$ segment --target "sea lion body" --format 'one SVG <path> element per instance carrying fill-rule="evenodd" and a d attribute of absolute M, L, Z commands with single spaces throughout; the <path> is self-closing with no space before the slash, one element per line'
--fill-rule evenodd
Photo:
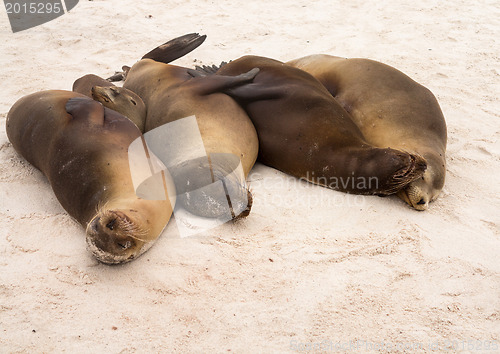
<path fill-rule="evenodd" d="M 175 181 L 178 195 L 208 185 L 198 172 L 198 168 L 204 169 L 209 168 L 212 175 L 212 183 L 235 167 L 234 163 L 219 159 L 216 161 L 215 156 L 233 156 L 241 161 L 244 177 L 231 181 L 224 186 L 234 195 L 241 195 L 241 202 L 232 200 L 232 205 L 235 215 L 248 213 L 252 199 L 244 180 L 257 159 L 258 141 L 255 129 L 245 112 L 233 99 L 221 92 L 225 88 L 251 81 L 253 76 L 244 79 L 231 77 L 194 77 L 189 73 L 189 69 L 145 58 L 136 63 L 128 72 L 124 86 L 138 94 L 146 104 L 147 112 L 145 131 L 149 131 L 180 119 L 194 115 L 209 159 L 210 166 L 195 166 L 197 162 L 189 161 L 181 169 Z M 217 217 L 227 201 L 214 201 L 209 195 L 206 200 L 198 200 L 196 206 L 189 206 L 189 202 L 178 200 L 192 213 L 206 217 Z"/>
<path fill-rule="evenodd" d="M 349 114 L 333 98 L 320 82 L 309 74 L 273 59 L 253 56 L 246 56 L 223 65 L 217 72 L 217 75 L 236 75 L 255 67 L 261 70 L 252 83 L 225 91 L 242 105 L 255 125 L 259 138 L 259 160 L 265 164 L 297 177 L 338 190 L 358 194 L 374 194 L 383 195 L 395 193 L 409 182 L 422 175 L 425 165 L 419 156 L 406 153 L 398 150 L 374 147 L 367 142 Z"/>
<path fill-rule="evenodd" d="M 106 107 L 112 109 L 120 113 L 135 123 L 141 132 L 144 132 L 144 127 L 146 116 L 146 106 L 140 97 L 135 93 L 125 88 L 116 86 L 111 82 L 93 74 L 88 74 L 78 79 L 74 82 L 72 90 L 82 94 L 102 103 Z"/>
<path fill-rule="evenodd" d="M 171 216 L 173 206 L 168 198 L 164 200 L 147 200 L 137 197 L 133 185 L 129 164 L 128 147 L 135 140 L 141 137 L 140 131 L 129 119 L 78 93 L 66 91 L 43 91 L 26 96 L 17 101 L 8 113 L 6 124 L 7 135 L 16 151 L 37 168 L 47 177 L 57 198 L 65 210 L 87 230 L 87 244 L 96 257 L 104 263 L 122 263 L 135 258 L 148 249 L 161 233 Z M 173 187 L 166 174 L 164 179 L 172 194 Z"/>
<path fill-rule="evenodd" d="M 287 64 L 305 71 L 320 81 L 343 107 L 348 111 L 368 142 L 376 147 L 389 147 L 420 155 L 426 160 L 427 168 L 423 176 L 409 183 L 398 195 L 409 204 L 419 210 L 424 210 L 432 200 L 436 199 L 444 185 L 445 175 L 445 154 L 447 138 L 446 124 L 437 100 L 429 90 L 394 68 L 378 62 L 366 59 L 348 59 L 325 55 L 313 55 L 287 62 Z"/>

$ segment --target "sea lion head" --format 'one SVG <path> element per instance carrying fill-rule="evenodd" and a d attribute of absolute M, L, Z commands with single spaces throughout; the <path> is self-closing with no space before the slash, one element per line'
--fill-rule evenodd
<path fill-rule="evenodd" d="M 419 178 L 424 174 L 427 167 L 426 160 L 421 156 L 417 154 L 407 153 L 407 152 L 390 148 L 384 149 L 373 149 L 376 157 L 373 159 L 378 163 L 371 168 L 375 168 L 375 174 L 379 181 L 380 186 L 383 191 L 382 195 L 387 195 L 396 193 L 413 181 Z"/>
<path fill-rule="evenodd" d="M 128 262 L 136 258 L 147 250 L 153 243 L 145 241 L 148 231 L 143 229 L 138 225 L 144 225 L 144 223 L 140 223 L 132 217 L 134 210 L 111 210 L 102 208 L 92 220 L 88 223 L 86 233 L 86 240 L 89 249 L 100 262 L 108 264 L 116 264 Z"/>
<path fill-rule="evenodd" d="M 146 115 L 146 106 L 139 96 L 126 88 L 114 86 L 94 86 L 92 89 L 92 95 L 93 99 L 101 103 L 105 106 L 122 114 L 128 118 L 137 125 L 141 132 L 144 132 L 144 127 Z"/>
<path fill-rule="evenodd" d="M 415 209 L 421 211 L 428 209 L 429 203 L 437 198 L 444 184 L 445 174 L 445 167 L 441 159 L 434 159 L 430 156 L 426 156 L 427 164 L 427 168 L 422 177 L 415 180 L 410 183 L 404 188 L 397 193 L 398 197 L 399 197 Z"/>

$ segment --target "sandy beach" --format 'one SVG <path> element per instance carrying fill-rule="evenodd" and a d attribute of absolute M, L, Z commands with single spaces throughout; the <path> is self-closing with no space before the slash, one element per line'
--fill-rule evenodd
<path fill-rule="evenodd" d="M 293 2 L 245 1 L 183 1 L 81 0 L 72 11 L 48 23 L 13 34 L 4 7 L 0 11 L 0 289 L 0 353 L 104 352 L 113 353 L 172 352 L 186 353 L 327 352 L 500 352 L 500 41 L 500 5 L 494 0 L 462 1 L 354 1 L 298 0 Z M 157 242 L 146 254 L 126 265 L 110 266 L 99 263 L 85 247 L 85 230 L 62 209 L 44 176 L 15 152 L 5 133 L 6 116 L 11 106 L 24 95 L 47 89 L 70 89 L 74 80 L 90 72 L 107 78 L 123 65 L 132 65 L 145 53 L 165 41 L 193 31 L 208 35 L 204 45 L 174 63 L 183 66 L 216 64 L 252 53 L 285 61 L 315 53 L 374 59 L 395 67 L 430 89 L 441 105 L 448 126 L 447 179 L 441 196 L 425 212 L 417 212 L 395 197 L 353 196 L 305 183 L 258 163 L 248 177 L 254 197 L 253 209 L 248 219 L 224 225 L 189 238 L 182 238 L 173 219 Z"/>

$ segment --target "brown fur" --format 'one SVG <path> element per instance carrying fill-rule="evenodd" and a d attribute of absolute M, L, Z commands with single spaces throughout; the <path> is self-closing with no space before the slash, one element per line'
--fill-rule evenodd
<path fill-rule="evenodd" d="M 101 103 L 106 107 L 115 110 L 128 118 L 135 123 L 141 132 L 144 132 L 145 121 L 146 117 L 146 108 L 144 103 L 138 95 L 131 91 L 125 88 L 116 86 L 110 82 L 96 75 L 88 74 L 76 80 L 73 85 L 73 91 L 87 96 Z"/>
<path fill-rule="evenodd" d="M 125 117 L 78 93 L 66 91 L 43 91 L 23 97 L 15 103 L 8 113 L 6 127 L 8 137 L 16 151 L 37 168 L 47 177 L 58 200 L 66 211 L 87 229 L 87 244 L 99 260 L 106 263 L 121 263 L 135 258 L 147 249 L 158 237 L 170 218 L 173 207 L 169 200 L 144 200 L 136 196 L 130 172 L 128 156 L 128 147 L 136 139 L 141 137 L 141 133 L 135 125 Z"/>
<path fill-rule="evenodd" d="M 287 64 L 308 72 L 320 81 L 343 107 L 349 111 L 353 119 L 369 143 L 378 147 L 389 147 L 420 155 L 426 160 L 427 169 L 421 178 L 414 180 L 397 194 L 416 210 L 426 210 L 430 201 L 437 198 L 444 184 L 446 169 L 445 153 L 447 137 L 446 124 L 437 100 L 430 91 L 401 72 L 387 65 L 367 59 L 348 59 L 324 55 L 313 55 L 294 60 Z"/>
<path fill-rule="evenodd" d="M 259 136 L 260 147 L 259 160 L 268 165 L 300 178 L 335 189 L 351 193 L 385 195 L 395 193 L 413 180 L 422 176 L 426 164 L 420 156 L 393 149 L 375 147 L 367 142 L 347 111 L 341 107 L 319 81 L 305 72 L 272 59 L 253 56 L 246 56 L 222 66 L 217 72 L 218 75 L 238 75 L 255 67 L 261 70 L 252 83 L 225 91 L 239 102 L 245 109 L 255 126 Z"/>
<path fill-rule="evenodd" d="M 247 115 L 233 99 L 221 92 L 223 89 L 251 81 L 254 75 L 235 77 L 210 76 L 206 77 L 193 77 L 186 68 L 168 64 L 149 59 L 143 59 L 132 67 L 123 86 L 141 95 L 147 107 L 147 115 L 145 127 L 146 132 L 179 119 L 195 115 L 209 159 L 216 154 L 232 154 L 241 160 L 245 178 L 254 164 L 258 153 L 258 143 L 256 131 Z M 194 191 L 215 181 L 208 182 L 202 179 L 197 171 L 200 165 L 194 160 L 193 163 L 186 163 L 184 167 L 173 172 L 178 194 Z M 227 200 L 214 200 L 209 195 L 207 200 L 196 198 L 196 204 L 190 204 L 189 200 L 179 198 L 179 202 L 192 213 L 206 217 L 217 217 L 226 210 Z M 249 209 L 248 191 L 244 180 L 231 180 L 224 186 L 240 196 L 232 205 L 235 216 Z M 233 168 L 232 164 L 226 165 L 222 162 L 201 168 L 210 169 L 212 176 L 223 176 Z"/>

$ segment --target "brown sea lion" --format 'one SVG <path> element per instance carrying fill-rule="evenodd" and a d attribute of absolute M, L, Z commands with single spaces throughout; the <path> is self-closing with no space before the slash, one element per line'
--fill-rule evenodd
<path fill-rule="evenodd" d="M 145 129 L 146 133 L 172 122 L 191 116 L 195 116 L 208 158 L 184 161 L 175 168 L 170 169 L 176 184 L 177 192 L 179 196 L 178 203 L 194 214 L 205 217 L 217 217 L 226 210 L 228 202 L 234 216 L 247 215 L 251 206 L 251 195 L 245 182 L 245 178 L 254 164 L 258 153 L 258 141 L 255 129 L 243 109 L 231 98 L 223 93 L 222 90 L 249 82 L 253 79 L 258 70 L 249 69 L 248 73 L 233 77 L 216 76 L 204 77 L 193 77 L 193 71 L 183 67 L 167 64 L 164 59 L 169 47 L 165 44 L 160 52 L 154 50 L 150 53 L 159 53 L 158 57 L 152 54 L 136 63 L 127 74 L 124 86 L 138 94 L 146 104 L 147 114 Z M 217 198 L 208 191 L 201 196 L 192 198 L 192 192 L 218 181 L 230 173 L 230 177 L 222 182 L 227 193 Z M 231 173 L 241 161 L 242 177 Z"/>
<path fill-rule="evenodd" d="M 106 107 L 115 110 L 128 118 L 137 125 L 141 132 L 144 132 L 144 128 L 146 116 L 146 106 L 140 97 L 132 91 L 125 88 L 116 86 L 111 82 L 93 74 L 88 74 L 78 79 L 74 82 L 72 90 L 92 98 L 97 101 L 102 103 Z"/>
<path fill-rule="evenodd" d="M 367 194 L 388 195 L 396 192 L 415 179 L 421 177 L 425 169 L 425 163 L 420 156 L 396 149 L 374 147 L 367 142 L 349 114 L 341 107 L 320 82 L 306 72 L 272 59 L 254 56 L 246 56 L 223 65 L 215 75 L 237 75 L 257 67 L 261 70 L 252 83 L 224 91 L 237 100 L 245 109 L 255 126 L 259 137 L 259 160 L 265 164 L 297 177 L 338 190 L 358 194 Z"/>
<path fill-rule="evenodd" d="M 446 169 L 445 154 L 447 139 L 447 130 L 445 120 L 437 100 L 430 91 L 393 67 L 367 59 L 348 59 L 325 55 L 312 55 L 288 62 L 287 64 L 308 72 L 320 81 L 343 107 L 348 111 L 368 142 L 376 147 L 390 147 L 423 156 L 427 164 L 427 168 L 423 176 L 409 183 L 405 188 L 398 192 L 398 196 L 417 210 L 426 210 L 430 202 L 436 199 L 444 185 Z"/>
<path fill-rule="evenodd" d="M 88 246 L 99 261 L 111 264 L 130 261 L 146 251 L 158 237 L 171 217 L 173 205 L 167 197 L 162 200 L 144 200 L 136 195 L 129 166 L 129 155 L 127 150 L 130 144 L 142 136 L 139 130 L 129 119 L 93 100 L 75 92 L 63 91 L 43 91 L 26 96 L 17 101 L 9 111 L 6 122 L 7 135 L 16 151 L 46 176 L 63 208 L 86 229 Z M 175 193 L 167 171 L 162 173 L 161 178 L 171 194 Z"/>

